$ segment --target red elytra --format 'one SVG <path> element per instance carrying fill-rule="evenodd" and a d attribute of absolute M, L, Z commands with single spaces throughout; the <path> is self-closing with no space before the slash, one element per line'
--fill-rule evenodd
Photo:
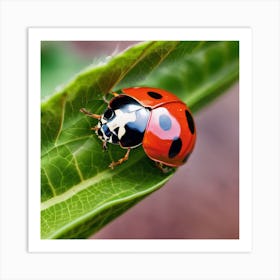
<path fill-rule="evenodd" d="M 196 140 L 196 133 L 194 121 L 190 111 L 186 104 L 173 94 L 165 90 L 156 88 L 144 87 L 135 87 L 133 88 L 127 88 L 122 90 L 123 94 L 133 97 L 136 100 L 143 106 L 151 109 L 151 114 L 147 125 L 142 143 L 144 150 L 148 157 L 155 161 L 168 166 L 177 167 L 185 163 L 194 148 Z"/>
<path fill-rule="evenodd" d="M 123 94 L 125 94 L 136 99 L 139 103 L 145 107 L 151 108 L 152 109 L 156 107 L 158 107 L 166 103 L 173 102 L 177 101 L 183 103 L 178 97 L 171 93 L 165 90 L 156 88 L 146 87 L 131 87 L 133 88 L 128 88 L 122 89 Z"/>

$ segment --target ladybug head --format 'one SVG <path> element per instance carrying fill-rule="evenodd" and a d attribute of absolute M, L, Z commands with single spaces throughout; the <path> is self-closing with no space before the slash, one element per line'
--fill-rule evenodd
<path fill-rule="evenodd" d="M 119 142 L 117 131 L 118 132 L 116 121 L 116 115 L 114 110 L 108 107 L 101 117 L 98 123 L 96 133 L 101 140 L 107 142 L 115 144 Z"/>

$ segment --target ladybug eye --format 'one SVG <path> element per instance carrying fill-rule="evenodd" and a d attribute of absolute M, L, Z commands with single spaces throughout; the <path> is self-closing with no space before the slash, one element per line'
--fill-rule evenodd
<path fill-rule="evenodd" d="M 113 118 L 115 114 L 113 110 L 109 108 L 104 112 L 103 117 L 108 120 Z"/>
<path fill-rule="evenodd" d="M 102 126 L 104 132 L 107 137 L 110 137 L 112 133 L 111 132 L 107 125 L 106 124 Z"/>

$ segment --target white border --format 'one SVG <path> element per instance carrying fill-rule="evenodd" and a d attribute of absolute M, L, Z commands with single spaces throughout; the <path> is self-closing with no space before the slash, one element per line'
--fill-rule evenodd
<path fill-rule="evenodd" d="M 273 280 L 280 279 L 280 242 L 279 159 L 279 121 L 280 103 L 279 94 L 280 90 L 279 83 L 280 16 L 278 0 L 197 0 L 131 1 L 105 0 L 101 1 L 71 0 L 56 1 L 0 0 L 0 120 L 1 137 L 0 168 L 0 279 L 7 280 L 14 279 L 43 280 L 60 279 L 75 280 L 110 279 L 129 280 L 133 279 L 188 280 L 223 280 L 228 279 Z M 27 173 L 27 136 L 27 42 L 26 29 L 31 26 L 78 26 L 82 27 L 95 26 L 112 26 L 117 24 L 123 26 L 197 26 L 238 27 L 247 26 L 251 27 L 253 35 L 252 43 L 253 47 L 253 244 L 251 253 L 229 253 L 213 254 L 209 253 L 165 254 L 59 254 L 54 253 L 42 254 L 30 254 L 27 250 Z"/>
<path fill-rule="evenodd" d="M 251 251 L 252 213 L 251 203 L 252 167 L 252 95 L 251 85 L 252 81 L 252 57 L 251 30 L 247 28 L 173 28 L 166 27 L 162 28 L 30 28 L 28 34 L 29 41 L 28 45 L 29 79 L 29 157 L 29 225 L 28 247 L 30 252 L 247 252 Z M 45 40 L 58 41 L 74 41 L 85 40 L 89 41 L 108 40 L 112 41 L 127 40 L 211 40 L 235 40 L 240 42 L 240 186 L 240 238 L 236 240 L 40 240 L 40 191 L 38 187 L 40 183 L 40 99 L 39 93 L 40 89 L 40 42 Z"/>

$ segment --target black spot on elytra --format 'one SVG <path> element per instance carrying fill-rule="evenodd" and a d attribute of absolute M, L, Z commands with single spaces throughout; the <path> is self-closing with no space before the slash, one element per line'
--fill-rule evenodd
<path fill-rule="evenodd" d="M 174 138 L 174 139 L 169 149 L 169 150 L 168 154 L 169 158 L 173 158 L 179 154 L 181 150 L 182 146 L 182 140 L 179 138 Z"/>
<path fill-rule="evenodd" d="M 146 93 L 151 97 L 155 99 L 161 99 L 162 97 L 162 95 L 156 92 L 150 91 Z"/>
<path fill-rule="evenodd" d="M 181 162 L 186 163 L 188 159 L 191 154 L 190 152 L 188 155 L 187 153 L 187 155 L 183 160 L 183 161 Z"/>
<path fill-rule="evenodd" d="M 185 111 L 187 121 L 188 123 L 189 128 L 192 134 L 194 134 L 195 129 L 193 117 L 192 116 L 188 110 Z"/>
<path fill-rule="evenodd" d="M 170 117 L 166 114 L 162 114 L 161 116 L 160 114 L 159 120 L 159 124 L 160 126 L 163 130 L 168 131 L 171 127 L 172 123 Z"/>

